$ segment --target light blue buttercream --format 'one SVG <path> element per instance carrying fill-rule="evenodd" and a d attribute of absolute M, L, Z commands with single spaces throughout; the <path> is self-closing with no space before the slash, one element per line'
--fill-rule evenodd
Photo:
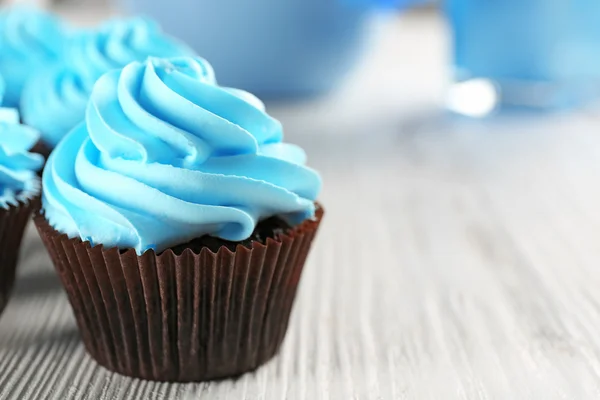
<path fill-rule="evenodd" d="M 54 147 L 63 136 L 84 119 L 87 101 L 97 79 L 110 70 L 123 67 L 132 61 L 143 61 L 149 56 L 168 57 L 193 55 L 193 51 L 180 42 L 164 34 L 156 24 L 150 20 L 141 18 L 118 19 L 107 22 L 96 31 L 84 31 L 74 36 L 70 41 L 64 62 L 35 77 L 25 88 L 21 104 L 24 121 L 40 131 L 45 144 Z"/>
<path fill-rule="evenodd" d="M 39 73 L 44 70 L 51 64 L 58 61 L 62 57 L 67 37 L 67 31 L 57 18 L 49 14 L 39 10 L 22 7 L 13 7 L 0 11 L 0 74 L 5 78 L 6 90 L 3 105 L 10 107 L 19 107 L 21 94 L 24 87 L 30 77 Z"/>
<path fill-rule="evenodd" d="M 3 99 L 5 93 L 6 85 L 4 80 L 0 74 L 0 105 L 2 105 Z"/>
<path fill-rule="evenodd" d="M 39 179 L 36 173 L 42 166 L 44 161 L 41 155 L 28 152 L 39 140 L 39 133 L 32 128 L 19 124 L 19 113 L 13 109 L 0 108 L 0 207 L 7 208 L 11 205 L 17 205 L 19 201 L 23 201 L 33 198 L 39 193 Z"/>
<path fill-rule="evenodd" d="M 85 122 L 77 127 L 60 142 L 48 160 L 43 177 L 43 206 L 49 223 L 62 233 L 108 247 L 135 248 L 139 255 L 149 249 L 160 251 L 207 234 L 233 241 L 249 238 L 259 220 L 277 215 L 296 223 L 315 214 L 314 202 L 321 188 L 321 179 L 315 171 L 305 166 L 306 155 L 299 147 L 282 142 L 281 124 L 267 114 L 261 101 L 247 92 L 217 86 L 211 66 L 201 58 L 177 58 L 168 60 L 152 58 L 144 63 L 136 62 L 105 74 L 96 84 L 87 107 Z"/>

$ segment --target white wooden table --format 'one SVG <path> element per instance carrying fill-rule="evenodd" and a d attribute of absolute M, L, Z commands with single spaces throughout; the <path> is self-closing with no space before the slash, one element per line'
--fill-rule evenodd
<path fill-rule="evenodd" d="M 436 106 L 443 90 L 446 47 L 440 19 L 417 15 L 382 24 L 378 39 L 346 86 L 330 98 L 302 104 L 270 107 L 287 127 L 288 139 L 304 146 L 326 181 L 322 201 L 328 210 L 325 222 L 307 266 L 284 347 L 279 357 L 258 371 L 234 381 L 181 385 L 160 384 L 130 379 L 107 372 L 87 356 L 78 337 L 69 305 L 34 230 L 30 228 L 25 245 L 17 287 L 11 302 L 0 321 L 0 399 L 158 399 L 173 400 L 196 399 L 592 399 L 600 398 L 600 116 L 591 108 L 573 114 L 502 119 L 490 122 L 456 120 L 443 115 Z"/>

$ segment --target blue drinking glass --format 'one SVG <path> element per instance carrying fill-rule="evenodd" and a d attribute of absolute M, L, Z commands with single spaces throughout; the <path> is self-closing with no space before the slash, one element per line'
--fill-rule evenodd
<path fill-rule="evenodd" d="M 129 11 L 146 15 L 157 20 L 167 32 L 183 40 L 214 66 L 218 79 L 221 84 L 249 90 L 263 97 L 284 97 L 320 94 L 335 87 L 361 54 L 368 12 L 373 8 L 373 0 L 171 0 L 122 0 Z"/>
<path fill-rule="evenodd" d="M 454 75 L 455 83 L 449 92 L 448 103 L 449 108 L 460 113 L 477 116 L 506 108 L 526 108 L 544 110 L 561 109 L 581 104 L 596 98 L 600 93 L 600 0 L 446 0 L 445 6 L 453 36 L 454 50 Z"/>

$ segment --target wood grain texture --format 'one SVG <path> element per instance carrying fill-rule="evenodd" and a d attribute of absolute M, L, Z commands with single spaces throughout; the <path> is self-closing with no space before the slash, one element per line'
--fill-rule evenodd
<path fill-rule="evenodd" d="M 272 107 L 273 113 L 284 121 L 289 139 L 307 148 L 313 166 L 323 172 L 325 187 L 322 200 L 328 211 L 306 269 L 282 353 L 262 369 L 233 381 L 186 385 L 174 385 L 133 380 L 109 373 L 87 356 L 78 337 L 71 311 L 37 236 L 31 228 L 24 246 L 20 274 L 12 301 L 0 321 L 0 399 L 212 400 L 287 399 L 600 399 L 600 212 L 600 121 L 591 109 L 568 115 L 475 122 L 455 120 L 436 112 L 436 100 L 443 87 L 444 44 L 440 20 L 419 16 L 386 23 L 370 54 L 341 91 L 330 98 L 305 104 Z"/>

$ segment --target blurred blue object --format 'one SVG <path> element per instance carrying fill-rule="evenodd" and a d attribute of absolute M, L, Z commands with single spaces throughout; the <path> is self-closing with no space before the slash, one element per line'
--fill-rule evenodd
<path fill-rule="evenodd" d="M 410 6 L 420 5 L 433 2 L 435 0 L 339 0 L 342 4 L 346 4 L 352 6 L 376 6 L 382 8 L 404 8 Z"/>
<path fill-rule="evenodd" d="M 600 0 L 446 0 L 446 10 L 453 33 L 454 45 L 455 85 L 451 88 L 448 98 L 448 108 L 466 115 L 482 116 L 504 108 L 530 108 L 544 110 L 562 109 L 582 104 L 599 96 L 600 92 Z"/>
<path fill-rule="evenodd" d="M 322 93 L 335 87 L 361 54 L 367 16 L 375 0 L 348 5 L 344 0 L 182 0 L 121 0 L 126 2 L 130 11 L 145 14 L 159 21 L 166 31 L 184 40 L 215 67 L 217 78 L 221 84 L 245 89 L 266 98 L 314 95 Z"/>

